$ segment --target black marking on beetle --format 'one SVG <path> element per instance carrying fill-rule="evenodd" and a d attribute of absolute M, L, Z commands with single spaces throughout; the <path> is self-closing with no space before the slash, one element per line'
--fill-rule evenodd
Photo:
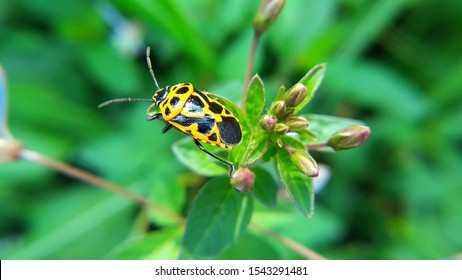
<path fill-rule="evenodd" d="M 199 98 L 195 96 L 191 95 L 186 102 L 184 108 L 186 111 L 194 113 L 199 113 L 204 111 L 204 105 L 200 98 Z"/>
<path fill-rule="evenodd" d="M 170 116 L 171 112 L 169 108 L 167 106 L 164 112 L 166 116 Z"/>
<path fill-rule="evenodd" d="M 206 94 L 199 90 L 195 88 L 194 87 L 194 92 L 198 95 L 204 100 L 205 100 L 205 101 L 210 99 Z"/>
<path fill-rule="evenodd" d="M 217 126 L 218 128 L 221 140 L 224 144 L 232 145 L 236 145 L 240 143 L 242 136 L 242 134 L 240 126 L 238 122 L 235 118 L 231 117 L 226 117 L 222 116 L 222 122 L 217 122 Z"/>
<path fill-rule="evenodd" d="M 171 121 L 177 123 L 182 126 L 187 127 L 197 123 L 197 131 L 202 134 L 205 135 L 209 134 L 210 132 L 213 128 L 215 124 L 215 122 L 214 118 L 206 117 L 195 118 L 193 117 L 187 117 L 183 115 L 178 115 L 171 120 Z M 186 132 L 188 130 L 185 130 L 185 134 Z"/>
<path fill-rule="evenodd" d="M 223 110 L 223 106 L 222 106 L 218 103 L 213 101 L 209 103 L 209 107 L 212 112 L 216 114 L 221 114 Z"/>
<path fill-rule="evenodd" d="M 201 121 L 199 122 L 198 123 L 198 132 L 204 135 L 205 135 L 209 134 L 212 129 L 213 129 L 214 125 L 214 123 L 209 121 Z"/>
<path fill-rule="evenodd" d="M 208 136 L 208 138 L 209 140 L 213 142 L 217 141 L 217 137 L 216 133 L 214 133 Z"/>
<path fill-rule="evenodd" d="M 175 92 L 175 93 L 180 94 L 184 94 L 188 92 L 189 91 L 189 87 L 185 86 L 182 86 L 178 88 Z"/>
<path fill-rule="evenodd" d="M 178 108 L 180 104 L 179 105 L 180 99 L 177 97 L 175 96 L 170 99 L 170 104 L 173 109 L 177 109 Z"/>

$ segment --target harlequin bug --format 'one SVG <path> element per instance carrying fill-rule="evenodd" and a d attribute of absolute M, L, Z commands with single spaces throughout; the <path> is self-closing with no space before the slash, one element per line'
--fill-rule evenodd
<path fill-rule="evenodd" d="M 173 127 L 181 132 L 190 136 L 199 149 L 218 160 L 226 164 L 230 167 L 230 174 L 234 173 L 234 167 L 232 163 L 217 156 L 211 153 L 204 148 L 199 141 L 214 145 L 223 148 L 230 149 L 240 143 L 242 138 L 242 130 L 238 120 L 226 107 L 203 92 L 197 89 L 191 83 L 182 83 L 172 86 L 168 86 L 160 88 L 155 77 L 150 58 L 150 48 L 148 47 L 146 53 L 146 61 L 151 75 L 157 89 L 152 98 L 153 99 L 126 98 L 115 99 L 107 101 L 99 105 L 99 108 L 104 107 L 113 103 L 126 102 L 154 102 L 147 110 L 149 116 L 147 120 L 150 121 L 161 118 L 167 123 L 161 133 L 165 133 Z M 160 113 L 150 113 L 153 106 L 160 108 Z"/>

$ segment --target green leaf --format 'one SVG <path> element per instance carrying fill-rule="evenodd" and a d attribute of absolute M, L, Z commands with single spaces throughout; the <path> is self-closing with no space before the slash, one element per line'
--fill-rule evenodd
<path fill-rule="evenodd" d="M 217 160 L 211 157 L 204 152 L 199 149 L 189 137 L 177 141 L 173 144 L 172 148 L 173 152 L 179 161 L 185 165 L 193 171 L 201 175 L 210 177 L 220 175 L 228 174 L 228 171 L 224 165 Z M 216 147 L 208 146 L 204 148 L 210 152 L 217 149 Z"/>
<path fill-rule="evenodd" d="M 233 148 L 230 153 L 230 158 L 232 162 L 237 163 L 238 167 L 245 163 L 245 157 L 250 146 L 252 137 L 252 133 L 248 130 L 244 130 L 243 133 L 241 145 L 240 143 L 239 146 Z"/>
<path fill-rule="evenodd" d="M 86 65 L 87 68 L 99 84 L 101 86 L 108 91 L 118 96 L 129 96 L 133 94 L 133 92 L 139 89 L 141 84 L 141 77 L 138 70 L 133 62 L 127 57 L 116 51 L 116 49 L 105 43 L 104 43 L 87 48 L 83 53 Z"/>
<path fill-rule="evenodd" d="M 314 94 L 320 85 L 324 77 L 326 70 L 326 64 L 318 64 L 311 69 L 299 82 L 306 86 L 307 90 L 307 92 L 306 96 L 302 102 L 297 106 L 294 109 L 294 114 L 297 114 L 303 107 L 307 105 L 314 95 Z M 290 91 L 293 87 L 289 90 Z"/>
<path fill-rule="evenodd" d="M 21 242 L 6 253 L 2 251 L 2 259 L 54 259 L 69 256 L 87 258 L 95 258 L 95 252 L 102 249 L 104 243 L 112 248 L 127 235 L 124 231 L 127 226 L 124 222 L 128 222 L 128 215 L 134 211 L 134 204 L 125 198 L 109 193 L 96 193 L 91 189 L 76 186 L 72 192 L 58 193 L 42 199 L 33 209 L 32 216 L 27 218 L 34 222 L 29 232 L 21 238 Z M 117 230 L 109 236 L 101 236 L 104 230 Z M 91 249 L 81 245 L 92 245 L 99 244 Z"/>
<path fill-rule="evenodd" d="M 215 256 L 231 244 L 234 243 L 245 230 L 250 220 L 253 210 L 251 197 L 247 194 L 237 192 L 231 187 L 227 178 L 223 177 L 219 177 L 211 180 L 205 185 L 198 195 L 189 213 L 182 245 L 182 250 L 180 254 L 180 258 L 209 258 Z"/>
<path fill-rule="evenodd" d="M 312 114 L 301 115 L 310 121 L 309 130 L 317 136 L 317 141 L 310 140 L 309 138 L 300 138 L 303 142 L 308 144 L 319 143 L 323 143 L 329 140 L 332 134 L 340 130 L 348 127 L 354 125 L 364 125 L 364 123 L 360 121 L 352 119 L 343 118 L 332 116 Z M 333 151 L 333 149 L 329 147 L 327 147 L 317 150 L 321 151 Z"/>
<path fill-rule="evenodd" d="M 295 208 L 290 209 L 286 209 L 285 203 L 282 201 L 273 209 L 265 209 L 265 211 L 258 211 L 256 210 L 252 218 L 252 223 L 269 230 L 277 232 L 278 234 L 289 238 L 301 244 L 312 244 L 316 248 L 323 248 L 333 246 L 345 236 L 348 222 L 343 218 L 334 210 L 330 207 L 324 208 L 320 205 L 316 207 L 316 213 L 314 218 L 310 220 L 306 220 L 306 218 L 296 212 Z M 283 247 L 281 244 L 277 244 L 276 247 L 281 255 L 280 259 L 293 259 L 299 257 L 296 253 Z M 261 236 L 262 240 L 266 237 Z"/>
<path fill-rule="evenodd" d="M 246 75 L 246 67 L 241 67 L 247 64 L 249 48 L 252 38 L 252 31 L 250 28 L 241 31 L 234 37 L 232 41 L 227 41 L 226 46 L 219 52 L 220 56 L 214 72 L 216 76 L 219 80 L 238 80 Z M 258 69 L 261 64 L 263 56 L 262 53 L 257 53 L 255 59 L 255 68 Z M 238 92 L 242 95 L 242 87 Z"/>
<path fill-rule="evenodd" d="M 227 260 L 271 260 L 282 259 L 277 249 L 277 245 L 271 242 L 271 238 L 266 236 L 261 235 L 251 232 L 246 232 L 239 240 L 228 249 L 219 256 L 220 259 Z"/>
<path fill-rule="evenodd" d="M 366 48 L 374 43 L 373 38 L 379 37 L 396 19 L 407 6 L 406 1 L 396 0 L 390 0 L 386 1 L 382 1 L 372 2 L 375 4 L 368 5 L 368 11 L 363 12 L 359 20 L 355 20 L 355 24 L 352 28 L 348 35 L 348 40 L 344 40 L 344 44 L 340 50 L 340 54 L 342 57 L 353 58 L 357 58 Z"/>
<path fill-rule="evenodd" d="M 286 150 L 282 149 L 278 149 L 276 155 L 277 167 L 281 180 L 298 209 L 302 212 L 302 214 L 308 218 L 312 217 L 314 210 L 314 189 L 312 183 L 312 178 L 304 175 L 296 166 L 292 161 L 289 154 Z"/>
<path fill-rule="evenodd" d="M 308 65 L 301 61 L 301 54 L 314 44 L 324 36 L 329 36 L 332 31 L 332 16 L 341 5 L 339 2 L 331 0 L 324 0 L 322 1 L 287 1 L 283 11 L 279 16 L 276 22 L 265 35 L 273 48 L 272 50 L 278 57 L 282 57 L 284 62 L 281 66 L 286 69 L 293 69 L 301 65 Z M 325 58 L 325 50 L 326 46 L 322 46 L 312 53 L 311 57 L 315 56 L 318 58 L 322 55 L 317 52 L 322 52 Z M 303 32 L 297 32 L 296 36 L 292 33 L 286 31 L 289 30 L 303 30 Z M 315 62 L 320 60 L 311 60 Z M 348 14 L 352 17 L 354 15 Z"/>
<path fill-rule="evenodd" d="M 242 141 L 238 146 L 233 148 L 230 153 L 230 157 L 231 161 L 237 163 L 238 167 L 246 163 L 248 153 L 252 146 L 253 138 L 253 134 L 249 127 L 248 129 L 243 129 Z"/>
<path fill-rule="evenodd" d="M 159 29 L 170 38 L 175 41 L 175 46 L 180 47 L 187 53 L 198 61 L 202 67 L 207 68 L 211 67 L 215 58 L 215 54 L 213 49 L 206 41 L 190 15 L 190 12 L 176 1 L 164 1 L 134 0 L 129 2 L 119 0 L 115 0 L 111 2 L 121 10 L 128 12 L 133 16 L 142 20 L 148 23 L 150 28 Z"/>
<path fill-rule="evenodd" d="M 101 111 L 95 111 L 96 104 L 92 104 L 89 109 L 77 102 L 72 101 L 71 95 L 63 94 L 63 89 L 47 82 L 45 79 L 30 80 L 8 84 L 10 93 L 15 93 L 9 95 L 14 102 L 10 102 L 9 107 L 10 116 L 21 119 L 21 123 L 35 127 L 40 131 L 50 130 L 46 134 L 50 137 L 54 136 L 61 140 L 66 138 L 59 135 L 64 133 L 67 136 L 72 135 L 73 142 L 83 137 L 90 137 L 101 132 L 101 128 L 107 128 L 107 123 L 104 123 L 100 117 Z M 63 128 L 70 131 L 63 131 Z M 47 152 L 42 150 L 40 152 Z"/>
<path fill-rule="evenodd" d="M 181 230 L 175 226 L 174 228 L 168 228 L 152 232 L 141 237 L 124 242 L 117 247 L 104 258 L 106 259 L 129 260 L 140 260 L 144 259 L 167 260 L 176 259 L 180 253 Z"/>
<path fill-rule="evenodd" d="M 182 209 L 184 205 L 186 195 L 184 186 L 180 184 L 178 180 L 172 179 L 177 177 L 177 170 L 171 169 L 167 164 L 166 168 L 162 166 L 157 167 L 158 169 L 146 175 L 140 183 L 147 187 L 148 199 L 178 215 L 182 215 Z M 174 220 L 171 217 L 153 209 L 148 209 L 149 216 L 154 223 L 159 226 L 171 225 L 178 222 Z"/>
<path fill-rule="evenodd" d="M 205 93 L 211 98 L 218 101 L 220 103 L 230 110 L 234 115 L 234 116 L 238 118 L 241 124 L 243 123 L 247 124 L 247 120 L 244 114 L 238 105 L 237 105 L 231 101 L 219 95 L 213 93 L 207 92 Z"/>
<path fill-rule="evenodd" d="M 317 135 L 310 130 L 310 129 L 307 128 L 299 131 L 297 131 L 297 133 L 302 141 L 302 142 L 306 141 L 311 142 L 317 141 L 318 139 Z"/>
<path fill-rule="evenodd" d="M 246 159 L 246 156 L 251 146 L 253 139 L 253 134 L 250 128 L 243 126 L 242 136 L 242 140 L 240 144 L 232 149 L 230 152 L 230 158 L 232 162 L 237 163 L 238 167 L 245 163 Z"/>
<path fill-rule="evenodd" d="M 150 117 L 158 113 L 161 113 L 160 107 L 155 104 L 151 104 L 153 105 L 149 106 L 146 112 L 146 114 Z"/>
<path fill-rule="evenodd" d="M 432 105 L 426 97 L 426 95 L 422 89 L 407 77 L 402 75 L 400 71 L 370 60 L 344 59 L 336 58 L 329 61 L 329 74 L 324 81 L 325 88 L 331 92 L 335 92 L 336 97 L 361 107 L 387 114 L 387 118 L 391 117 L 402 120 L 403 123 L 410 122 L 417 122 L 426 117 Z"/>
<path fill-rule="evenodd" d="M 252 165 L 262 157 L 266 151 L 268 143 L 268 135 L 264 131 L 260 130 L 255 136 L 252 143 L 249 148 L 248 153 L 246 157 L 246 165 Z"/>
<path fill-rule="evenodd" d="M 276 201 L 278 189 L 278 185 L 273 178 L 269 172 L 264 169 L 257 167 L 253 168 L 250 169 L 255 175 L 255 180 L 253 194 L 254 192 L 255 196 L 260 202 L 269 207 L 273 207 L 276 205 Z"/>
<path fill-rule="evenodd" d="M 284 85 L 281 85 L 281 87 L 279 89 L 275 99 L 275 102 L 278 101 L 282 100 L 283 97 L 285 92 L 285 88 Z"/>
<path fill-rule="evenodd" d="M 245 112 L 249 122 L 249 125 L 253 128 L 258 127 L 261 114 L 265 105 L 266 96 L 263 82 L 258 75 L 255 75 L 250 82 L 245 102 Z"/>
<path fill-rule="evenodd" d="M 285 135 L 281 135 L 279 138 L 281 139 L 283 143 L 287 144 L 298 150 L 305 150 L 305 146 L 302 141 L 301 141 L 298 139 L 297 138 Z"/>
<path fill-rule="evenodd" d="M 275 143 L 269 142 L 271 143 L 268 143 L 267 151 L 264 154 L 262 158 L 263 163 L 264 162 L 267 162 L 271 160 L 275 156 L 277 147 Z"/>

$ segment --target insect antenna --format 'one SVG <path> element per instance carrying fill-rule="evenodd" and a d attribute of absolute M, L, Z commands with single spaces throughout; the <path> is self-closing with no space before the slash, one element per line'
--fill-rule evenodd
<path fill-rule="evenodd" d="M 156 79 L 154 73 L 152 66 L 152 63 L 150 57 L 150 47 L 147 47 L 146 54 L 146 59 L 149 70 L 149 71 L 156 86 L 157 90 L 161 89 L 160 88 Z"/>
<path fill-rule="evenodd" d="M 98 105 L 98 108 L 101 108 L 109 105 L 114 103 L 131 102 L 153 102 L 153 100 L 151 99 L 132 98 L 118 98 L 120 99 L 115 99 L 109 100 Z"/>

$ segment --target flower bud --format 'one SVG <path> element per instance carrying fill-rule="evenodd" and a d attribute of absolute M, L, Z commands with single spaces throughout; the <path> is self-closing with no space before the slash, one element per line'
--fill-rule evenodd
<path fill-rule="evenodd" d="M 289 131 L 289 126 L 287 124 L 283 123 L 277 123 L 274 131 L 278 134 L 283 134 Z"/>
<path fill-rule="evenodd" d="M 284 114 L 281 118 L 288 118 L 292 116 L 293 116 L 294 112 L 294 108 L 287 108 Z"/>
<path fill-rule="evenodd" d="M 276 126 L 277 120 L 278 119 L 274 116 L 269 114 L 266 114 L 260 121 L 260 125 L 263 130 L 270 131 L 274 130 Z"/>
<path fill-rule="evenodd" d="M 254 185 L 255 177 L 254 173 L 252 172 L 247 168 L 240 168 L 234 172 L 231 178 L 230 184 L 234 187 L 234 189 L 241 192 L 248 192 L 252 190 Z"/>
<path fill-rule="evenodd" d="M 257 34 L 260 35 L 267 30 L 272 23 L 276 20 L 283 8 L 286 0 L 262 0 L 260 6 L 259 10 L 256 15 L 253 22 L 254 29 Z"/>
<path fill-rule="evenodd" d="M 275 116 L 279 118 L 283 116 L 286 112 L 286 105 L 284 101 L 278 101 L 274 103 L 273 102 L 272 108 L 271 106 L 270 112 L 272 112 Z"/>
<path fill-rule="evenodd" d="M 357 125 L 355 126 L 351 126 L 336 132 L 332 135 L 328 141 L 328 145 L 335 150 L 342 150 L 354 148 L 360 146 L 365 143 L 370 134 L 370 128 L 366 126 L 361 126 Z"/>
<path fill-rule="evenodd" d="M 296 151 L 291 153 L 291 159 L 294 164 L 299 168 L 301 172 L 310 177 L 317 177 L 319 173 L 319 169 L 315 160 L 305 151 L 300 150 L 296 150 Z"/>
<path fill-rule="evenodd" d="M 301 83 L 297 83 L 286 95 L 284 99 L 286 103 L 287 107 L 295 107 L 301 103 L 304 99 L 306 96 L 307 92 L 307 88 L 302 84 Z"/>
<path fill-rule="evenodd" d="M 292 131 L 299 131 L 308 127 L 309 123 L 307 119 L 302 117 L 291 117 L 286 122 L 289 127 L 289 130 Z"/>

